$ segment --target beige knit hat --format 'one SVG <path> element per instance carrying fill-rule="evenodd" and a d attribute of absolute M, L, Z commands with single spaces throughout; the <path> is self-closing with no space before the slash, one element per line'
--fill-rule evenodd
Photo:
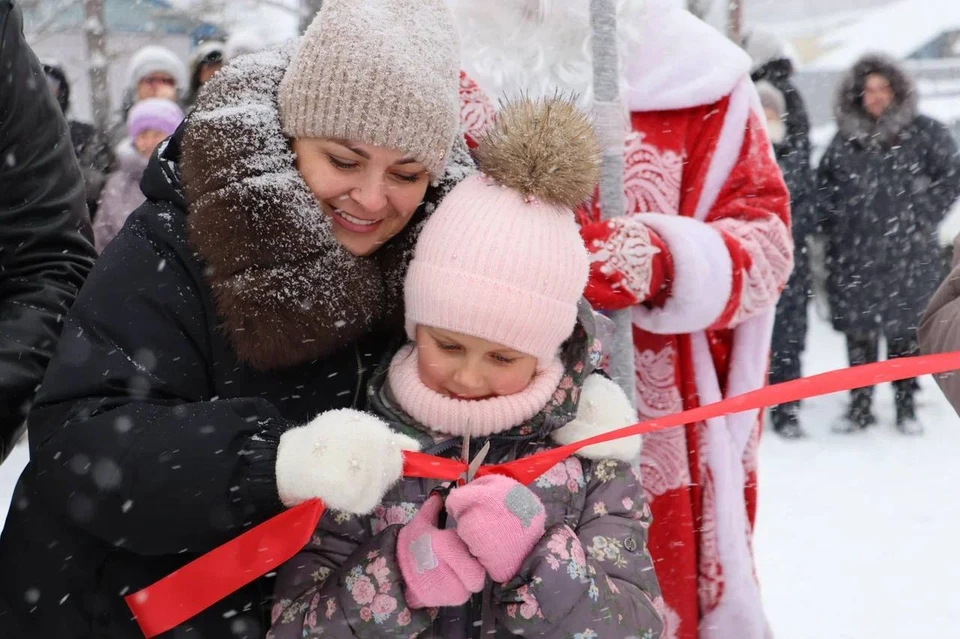
<path fill-rule="evenodd" d="M 459 129 L 459 36 L 445 0 L 326 0 L 301 40 L 279 88 L 279 106 L 284 134 L 293 137 L 340 138 L 398 150 L 420 161 L 434 178 L 443 174 L 453 140 Z"/>

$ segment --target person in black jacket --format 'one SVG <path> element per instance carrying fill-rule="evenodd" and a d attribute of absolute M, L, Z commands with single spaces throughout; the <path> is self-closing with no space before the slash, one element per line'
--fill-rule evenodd
<path fill-rule="evenodd" d="M 401 475 L 404 440 L 386 428 L 352 429 L 345 439 L 316 421 L 317 414 L 340 408 L 363 408 L 369 373 L 403 333 L 402 283 L 421 224 L 452 185 L 471 173 L 471 161 L 459 129 L 459 45 L 445 0 L 329 0 L 299 43 L 238 58 L 210 79 L 186 123 L 152 155 L 141 184 L 146 199 L 101 256 L 66 321 L 64 335 L 29 418 L 30 461 L 18 483 L 0 543 L 0 638 L 113 638 L 142 636 L 123 599 L 284 509 L 279 494 L 325 496 L 321 470 L 336 462 L 347 467 L 348 486 L 364 493 L 384 491 Z M 273 577 L 259 578 L 165 636 L 262 638 L 267 629 Z M 377 465 L 350 464 L 341 446 L 359 439 Z M 309 464 L 297 463 L 304 451 L 282 446 L 289 435 L 314 441 Z M 343 503 L 354 503 L 351 494 L 338 493 Z"/>
<path fill-rule="evenodd" d="M 23 423 L 61 332 L 62 319 L 91 268 L 95 255 L 84 197 L 84 186 L 68 135 L 66 122 L 44 79 L 43 68 L 23 38 L 21 11 L 7 0 L 0 1 L 0 462 L 7 456 L 22 429 Z"/>
<path fill-rule="evenodd" d="M 811 294 L 812 278 L 806 239 L 816 232 L 814 173 L 811 164 L 810 124 L 802 96 L 791 79 L 795 69 L 782 41 L 760 28 L 754 28 L 746 38 L 745 47 L 753 60 L 752 77 L 757 86 L 767 116 L 769 133 L 779 165 L 791 196 L 791 227 L 794 244 L 794 269 L 778 303 L 771 348 L 770 382 L 776 384 L 801 377 L 801 355 L 805 348 L 807 325 L 807 305 Z M 773 407 L 770 413 L 775 432 L 788 439 L 802 438 L 804 434 L 798 418 L 800 402 L 793 402 Z"/>
<path fill-rule="evenodd" d="M 938 226 L 960 194 L 960 157 L 953 137 L 944 125 L 917 112 L 917 93 L 911 79 L 895 61 L 880 55 L 867 55 L 855 64 L 840 84 L 835 110 L 839 129 L 818 167 L 818 205 L 820 223 L 827 242 L 827 286 L 834 328 L 846 335 L 850 365 L 878 361 L 879 338 L 886 338 L 889 359 L 918 354 L 916 331 L 923 312 L 942 276 L 937 235 Z M 923 432 L 915 411 L 916 379 L 895 383 L 896 427 L 906 435 Z M 872 386 L 852 391 L 850 408 L 836 429 L 843 432 L 857 431 L 876 422 L 872 409 Z"/>
<path fill-rule="evenodd" d="M 200 43 L 191 54 L 189 65 L 190 78 L 189 91 L 186 99 L 186 103 L 189 109 L 195 103 L 200 89 L 225 64 L 224 43 L 216 40 L 211 40 Z"/>
<path fill-rule="evenodd" d="M 91 220 L 95 218 L 99 200 L 114 159 L 113 155 L 105 135 L 92 125 L 78 120 L 68 119 L 70 138 L 76 155 L 79 160 L 86 190 L 86 200 Z M 64 116 L 67 117 L 70 109 L 70 83 L 62 66 L 52 61 L 44 61 L 43 68 L 49 85 L 56 98 Z"/>

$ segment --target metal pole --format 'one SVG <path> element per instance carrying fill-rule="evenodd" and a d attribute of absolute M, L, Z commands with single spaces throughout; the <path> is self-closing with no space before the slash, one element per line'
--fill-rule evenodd
<path fill-rule="evenodd" d="M 745 16 L 745 0 L 728 0 L 728 37 L 739 46 L 742 42 Z"/>
<path fill-rule="evenodd" d="M 87 63 L 91 86 L 93 119 L 99 131 L 104 132 L 109 131 L 110 110 L 110 98 L 108 78 L 108 59 L 105 41 L 105 29 L 103 5 L 102 0 L 84 0 L 84 8 L 85 20 L 84 27 L 87 49 Z"/>
<path fill-rule="evenodd" d="M 623 215 L 625 210 L 624 183 L 624 143 L 626 131 L 626 114 L 620 96 L 620 76 L 617 41 L 617 20 L 615 0 L 590 0 L 592 37 L 596 130 L 602 153 L 602 162 L 600 186 L 600 206 L 602 219 L 608 219 Z M 616 327 L 610 348 L 609 373 L 635 406 L 635 367 L 631 308 L 611 314 Z"/>

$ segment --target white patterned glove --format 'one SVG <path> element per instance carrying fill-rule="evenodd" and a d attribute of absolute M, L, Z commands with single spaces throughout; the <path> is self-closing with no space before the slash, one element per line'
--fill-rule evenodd
<path fill-rule="evenodd" d="M 313 498 L 320 498 L 329 508 L 354 514 L 367 514 L 373 511 L 385 494 L 403 475 L 403 450 L 417 451 L 419 446 L 415 439 L 393 432 L 384 421 L 372 415 L 351 409 L 340 409 L 322 413 L 305 426 L 290 429 L 281 436 L 277 452 L 276 473 L 278 492 L 281 500 L 288 508 Z"/>

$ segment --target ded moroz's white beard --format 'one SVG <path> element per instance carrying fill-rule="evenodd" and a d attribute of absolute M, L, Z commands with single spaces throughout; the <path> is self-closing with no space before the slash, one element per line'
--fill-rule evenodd
<path fill-rule="evenodd" d="M 535 97 L 555 94 L 557 90 L 576 94 L 581 107 L 589 110 L 593 100 L 592 80 L 593 76 L 589 0 L 448 0 L 460 26 L 464 68 L 493 99 L 512 97 L 522 92 Z M 645 8 L 655 5 L 683 6 L 683 0 L 614 0 L 617 6 L 619 43 L 622 56 L 639 42 L 639 28 Z"/>

